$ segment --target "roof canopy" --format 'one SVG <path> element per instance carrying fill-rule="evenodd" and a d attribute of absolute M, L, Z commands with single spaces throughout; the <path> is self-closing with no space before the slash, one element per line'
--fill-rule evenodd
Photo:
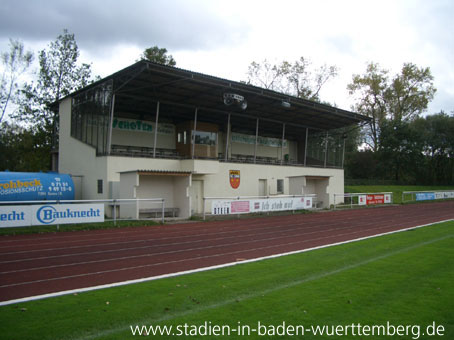
<path fill-rule="evenodd" d="M 285 122 L 285 136 L 290 137 L 297 137 L 301 135 L 303 129 L 308 128 L 321 131 L 335 129 L 366 121 L 370 118 L 352 112 L 336 108 L 330 106 L 242 83 L 219 78 L 181 69 L 144 61 L 140 61 L 90 86 L 109 80 L 113 81 L 113 91 L 115 95 L 115 116 L 127 118 L 149 120 L 154 119 L 156 111 L 156 103 L 160 101 L 160 111 L 159 120 L 176 123 L 183 121 L 193 120 L 196 107 L 198 114 L 198 120 L 224 126 L 227 122 L 227 114 L 231 114 L 232 132 L 255 133 L 257 118 L 259 118 L 259 134 L 278 137 L 282 136 L 282 127 Z M 225 105 L 225 94 L 232 95 L 238 95 L 236 99 L 243 97 L 247 104 L 247 108 L 243 109 L 238 105 Z"/>

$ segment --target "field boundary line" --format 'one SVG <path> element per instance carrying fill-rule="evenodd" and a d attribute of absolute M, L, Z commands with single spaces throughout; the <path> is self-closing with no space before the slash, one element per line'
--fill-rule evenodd
<path fill-rule="evenodd" d="M 264 260 L 278 258 L 284 256 L 298 254 L 311 251 L 355 242 L 378 237 L 421 228 L 438 224 L 454 221 L 454 219 L 448 219 L 406 228 L 383 233 L 376 234 L 345 241 L 338 242 L 314 247 L 299 250 L 276 254 L 240 261 L 231 262 L 223 264 L 189 270 L 166 274 L 131 280 L 124 281 L 113 283 L 100 285 L 57 292 L 4 301 L 0 302 L 0 306 L 4 306 L 13 304 L 26 302 L 78 293 L 82 293 L 102 289 L 118 287 L 133 284 L 147 282 L 162 279 L 190 274 L 234 266 L 243 264 L 256 262 Z"/>

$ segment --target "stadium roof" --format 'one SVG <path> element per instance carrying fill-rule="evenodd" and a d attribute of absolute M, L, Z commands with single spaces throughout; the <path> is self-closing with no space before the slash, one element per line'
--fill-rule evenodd
<path fill-rule="evenodd" d="M 177 123 L 183 121 L 193 120 L 196 107 L 198 114 L 198 121 L 213 123 L 223 126 L 227 123 L 227 115 L 231 113 L 231 121 L 232 131 L 248 133 L 255 132 L 256 126 L 256 119 L 259 118 L 259 134 L 268 136 L 281 137 L 283 124 L 285 123 L 285 137 L 297 137 L 301 135 L 301 128 L 308 128 L 320 131 L 336 129 L 367 121 L 368 117 L 320 103 L 291 96 L 240 82 L 233 81 L 177 68 L 154 63 L 142 60 L 99 81 L 71 95 L 75 95 L 89 88 L 106 81 L 113 81 L 113 90 L 115 94 L 115 117 L 148 120 L 154 119 L 156 110 L 156 102 L 160 102 L 159 121 Z M 239 105 L 226 105 L 224 99 L 225 94 L 231 94 L 238 95 L 247 101 L 247 108 L 243 110 Z"/>

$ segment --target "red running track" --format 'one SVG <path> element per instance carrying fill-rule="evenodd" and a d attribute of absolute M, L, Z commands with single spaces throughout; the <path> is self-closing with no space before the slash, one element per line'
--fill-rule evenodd
<path fill-rule="evenodd" d="M 313 214 L 280 216 L 159 226 L 87 231 L 0 237 L 0 301 L 4 301 L 45 294 L 156 276 L 250 259 L 336 243 L 450 219 L 454 219 L 454 201 L 436 203 L 317 213 Z"/>

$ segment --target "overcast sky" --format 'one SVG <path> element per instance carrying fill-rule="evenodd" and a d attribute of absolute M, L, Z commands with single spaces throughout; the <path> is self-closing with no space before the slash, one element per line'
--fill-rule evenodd
<path fill-rule="evenodd" d="M 9 38 L 22 40 L 27 48 L 36 52 L 46 47 L 66 28 L 75 35 L 81 54 L 81 61 L 92 64 L 93 73 L 104 77 L 134 63 L 145 48 L 156 45 L 167 48 L 177 62 L 177 67 L 238 81 L 245 80 L 248 65 L 253 61 L 262 62 L 265 58 L 276 63 L 283 60 L 293 61 L 302 56 L 311 60 L 314 66 L 335 65 L 340 69 L 339 76 L 325 87 L 320 98 L 349 110 L 352 102 L 346 87 L 354 74 L 364 74 L 367 62 L 377 62 L 393 74 L 398 73 L 404 62 L 412 62 L 421 67 L 430 67 L 438 90 L 434 100 L 429 107 L 429 113 L 454 111 L 454 0 L 357 0 L 294 0 L 128 0 L 0 0 L 0 50 L 6 52 Z"/>

